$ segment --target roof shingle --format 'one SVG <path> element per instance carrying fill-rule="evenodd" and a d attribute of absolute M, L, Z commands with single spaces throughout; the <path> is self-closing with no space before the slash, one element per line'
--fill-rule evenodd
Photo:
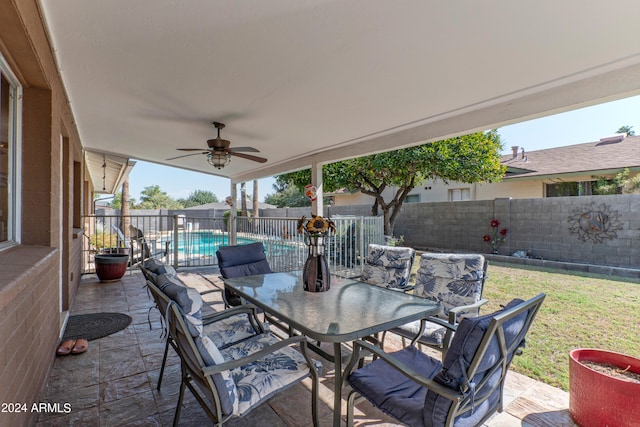
<path fill-rule="evenodd" d="M 640 136 L 626 137 L 620 142 L 593 142 L 528 152 L 519 152 L 516 159 L 512 154 L 506 155 L 501 158 L 501 163 L 509 168 L 505 179 L 548 175 L 554 175 L 585 172 L 585 173 L 617 169 L 640 167 Z"/>

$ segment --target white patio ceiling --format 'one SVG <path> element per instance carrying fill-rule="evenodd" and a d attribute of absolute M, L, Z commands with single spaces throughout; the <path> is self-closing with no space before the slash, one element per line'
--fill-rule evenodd
<path fill-rule="evenodd" d="M 314 161 L 327 162 L 490 128 L 640 93 L 640 1 L 586 2 L 582 0 L 494 1 L 271 0 L 267 1 L 161 0 L 41 0 L 41 6 L 83 143 L 87 149 L 228 177 L 238 182 L 308 166 Z M 236 157 L 220 172 L 207 164 L 205 156 L 197 155 L 169 161 L 165 159 L 182 154 L 176 148 L 206 148 L 206 140 L 216 136 L 211 121 L 222 121 L 228 126 L 221 134 L 235 146 L 254 146 L 269 162 L 261 164 Z"/>

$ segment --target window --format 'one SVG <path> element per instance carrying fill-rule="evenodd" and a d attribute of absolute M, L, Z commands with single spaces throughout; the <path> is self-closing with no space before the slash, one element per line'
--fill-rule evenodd
<path fill-rule="evenodd" d="M 613 180 L 602 179 L 598 181 L 586 181 L 564 182 L 549 184 L 545 184 L 546 188 L 546 197 L 584 196 L 606 194 L 620 194 L 621 190 Z"/>
<path fill-rule="evenodd" d="M 3 57 L 0 54 L 0 249 L 8 246 L 19 241 L 20 218 L 19 211 L 19 178 L 18 167 L 20 156 L 20 149 L 18 136 L 20 113 L 20 87 L 16 78 L 10 71 Z"/>
<path fill-rule="evenodd" d="M 420 202 L 420 196 L 419 194 L 416 194 L 412 195 L 407 195 L 404 202 L 407 203 L 416 203 Z"/>
<path fill-rule="evenodd" d="M 459 189 L 452 189 L 448 190 L 449 201 L 465 201 L 470 200 L 470 189 L 468 188 L 463 188 Z"/>

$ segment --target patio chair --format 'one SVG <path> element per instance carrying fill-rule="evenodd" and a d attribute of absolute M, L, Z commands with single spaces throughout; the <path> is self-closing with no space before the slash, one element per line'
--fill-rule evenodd
<path fill-rule="evenodd" d="M 370 244 L 368 247 L 368 252 L 360 278 L 364 282 L 393 289 L 403 290 L 409 286 L 409 279 L 412 267 L 415 257 L 415 250 L 408 247 L 399 247 Z"/>
<path fill-rule="evenodd" d="M 175 339 L 177 351 L 181 360 L 182 380 L 173 425 L 177 427 L 180 417 L 185 387 L 189 389 L 214 424 L 219 425 L 234 417 L 241 417 L 276 394 L 308 377 L 312 378 L 312 417 L 314 426 L 318 425 L 317 401 L 318 389 L 318 375 L 314 361 L 308 355 L 305 338 L 301 336 L 280 340 L 268 332 L 250 338 L 226 349 L 219 349 L 212 340 L 206 336 L 195 334 L 189 329 L 187 320 L 176 303 L 170 302 L 168 308 L 168 322 L 171 336 Z M 298 345 L 299 351 L 291 346 Z"/>
<path fill-rule="evenodd" d="M 481 426 L 494 412 L 503 410 L 503 394 L 505 378 L 514 355 L 520 354 L 525 342 L 525 336 L 546 295 L 541 294 L 525 302 L 517 298 L 497 312 L 473 318 L 466 318 L 461 321 L 443 363 L 422 353 L 413 345 L 393 353 L 386 353 L 378 347 L 361 340 L 354 342 L 354 354 L 345 372 L 351 372 L 361 357 L 361 352 L 372 353 L 378 357 L 373 362 L 352 372 L 347 378 L 353 390 L 349 395 L 347 411 L 347 425 L 352 427 L 354 420 L 354 405 L 361 396 L 389 415 L 410 426 Z"/>
<path fill-rule="evenodd" d="M 221 246 L 216 253 L 222 278 L 231 278 L 247 276 L 259 274 L 267 274 L 272 272 L 264 250 L 264 246 L 260 241 L 246 245 L 228 246 Z M 240 296 L 225 287 L 223 296 L 226 307 L 238 306 L 244 303 Z M 289 326 L 284 324 L 276 318 L 259 309 L 257 310 L 263 313 L 264 319 L 289 335 L 293 336 L 293 331 Z"/>
<path fill-rule="evenodd" d="M 220 272 L 223 278 L 230 278 L 261 274 L 266 274 L 272 272 L 264 250 L 264 246 L 260 241 L 246 245 L 228 246 L 221 246 L 216 252 Z M 225 287 L 224 294 L 224 301 L 227 306 L 237 306 L 243 303 L 240 297 Z"/>
<path fill-rule="evenodd" d="M 135 260 L 135 254 L 138 253 L 140 254 L 139 261 L 143 261 L 151 257 L 151 250 L 148 243 L 145 238 L 143 231 L 133 225 L 129 225 L 129 229 L 131 241 L 132 242 L 131 246 L 133 254 Z"/>
<path fill-rule="evenodd" d="M 169 303 L 173 300 L 179 305 L 189 320 L 189 324 L 192 330 L 207 336 L 220 348 L 225 348 L 244 340 L 249 337 L 263 333 L 267 328 L 257 320 L 255 306 L 245 305 L 221 312 L 202 315 L 201 310 L 203 302 L 199 292 L 192 288 L 187 287 L 176 278 L 162 274 L 152 280 L 150 275 L 146 281 L 146 285 L 153 299 L 158 310 L 165 329 L 165 336 L 166 342 L 157 387 L 160 391 L 170 345 L 176 351 L 175 341 L 169 333 L 165 323 Z"/>
<path fill-rule="evenodd" d="M 483 255 L 475 254 L 455 254 L 425 253 L 420 256 L 420 267 L 417 272 L 413 294 L 417 296 L 430 299 L 441 304 L 441 311 L 436 315 L 422 321 L 417 321 L 388 330 L 404 338 L 412 339 L 416 338 L 419 344 L 442 350 L 444 356 L 452 339 L 455 325 L 464 317 L 473 317 L 478 315 L 481 306 L 489 301 L 482 298 L 487 272 L 487 262 Z M 383 334 L 382 341 L 387 337 Z"/>

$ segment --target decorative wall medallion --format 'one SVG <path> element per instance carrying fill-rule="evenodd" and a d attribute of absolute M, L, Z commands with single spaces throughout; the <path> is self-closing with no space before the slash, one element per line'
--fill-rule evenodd
<path fill-rule="evenodd" d="M 611 240 L 617 236 L 616 231 L 622 229 L 622 225 L 618 220 L 619 215 L 617 211 L 611 212 L 609 206 L 602 204 L 595 209 L 593 202 L 580 208 L 575 208 L 568 219 L 569 225 L 569 230 L 571 234 L 577 234 L 577 237 L 583 241 L 593 241 L 593 243 L 600 243 L 604 240 Z"/>

